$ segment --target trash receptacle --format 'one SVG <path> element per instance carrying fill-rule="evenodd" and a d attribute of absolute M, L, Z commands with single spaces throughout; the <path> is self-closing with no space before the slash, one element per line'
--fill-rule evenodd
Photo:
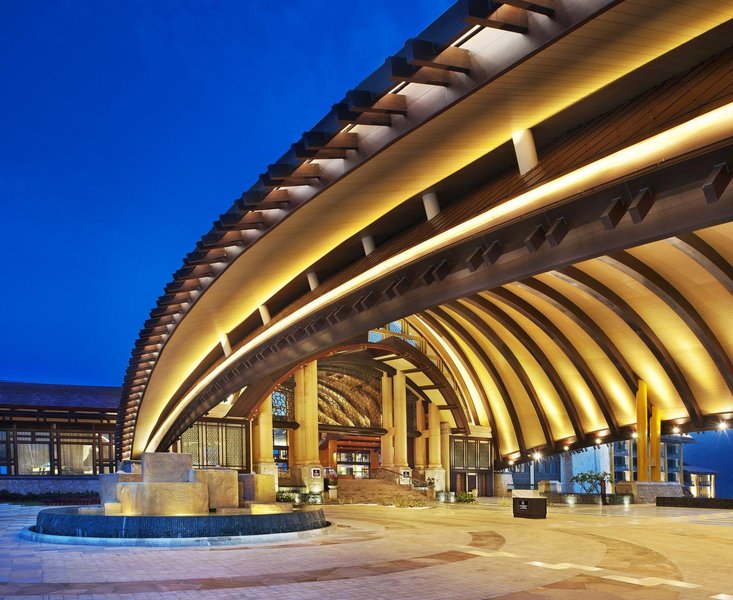
<path fill-rule="evenodd" d="M 525 491 L 515 490 L 513 493 L 513 516 L 517 518 L 544 519 L 547 514 L 547 499 L 535 491 Z"/>

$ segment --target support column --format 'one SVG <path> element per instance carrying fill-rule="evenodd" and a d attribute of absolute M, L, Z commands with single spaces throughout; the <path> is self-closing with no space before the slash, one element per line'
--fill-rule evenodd
<path fill-rule="evenodd" d="M 637 426 L 637 481 L 648 481 L 648 443 L 647 439 L 648 433 L 648 409 L 647 386 L 644 381 L 639 380 L 636 398 Z"/>
<path fill-rule="evenodd" d="M 381 449 L 382 461 L 381 466 L 388 469 L 394 469 L 394 432 L 393 409 L 393 388 L 392 379 L 386 373 L 382 373 L 382 427 L 388 432 L 381 437 Z"/>
<path fill-rule="evenodd" d="M 294 419 L 299 425 L 298 429 L 293 430 L 291 436 L 291 445 L 289 449 L 290 458 L 289 463 L 291 470 L 291 474 L 296 480 L 299 473 L 299 468 L 304 464 L 303 447 L 303 434 L 305 427 L 305 382 L 304 367 L 299 367 L 294 374 Z"/>
<path fill-rule="evenodd" d="M 441 459 L 442 467 L 445 473 L 445 490 L 449 492 L 451 488 L 450 483 L 450 438 L 451 428 L 449 423 L 445 422 L 440 422 L 440 429 L 441 453 Z"/>
<path fill-rule="evenodd" d="M 270 395 L 259 408 L 256 420 L 256 443 L 254 446 L 254 456 L 253 463 L 254 471 L 259 474 L 272 475 L 275 480 L 275 488 L 277 491 L 278 473 L 277 465 L 274 460 L 273 451 L 272 403 L 272 399 Z"/>
<path fill-rule="evenodd" d="M 406 398 L 406 385 L 405 374 L 401 371 L 397 371 L 393 379 L 394 387 L 394 444 L 395 454 L 394 458 L 395 468 L 403 471 L 409 468 L 407 457 L 407 421 Z"/>
<path fill-rule="evenodd" d="M 651 405 L 650 433 L 650 455 L 651 481 L 656 482 L 662 481 L 661 474 L 661 417 L 657 406 Z"/>
<path fill-rule="evenodd" d="M 425 471 L 425 479 L 432 478 L 435 483 L 435 491 L 441 491 L 446 490 L 446 471 L 443 466 L 441 459 L 442 451 L 441 423 L 440 418 L 440 409 L 435 403 L 430 402 L 428 406 L 428 467 Z"/>
<path fill-rule="evenodd" d="M 320 466 L 319 445 L 318 418 L 318 399 L 317 376 L 317 362 L 313 361 L 305 366 L 305 405 L 306 427 L 304 432 L 305 460 L 307 464 L 316 464 Z"/>
<path fill-rule="evenodd" d="M 427 465 L 426 454 L 426 445 L 428 430 L 427 432 L 425 413 L 422 400 L 418 400 L 415 407 L 416 421 L 416 426 L 418 431 L 421 435 L 414 440 L 414 467 L 421 472 L 421 477 Z"/>
<path fill-rule="evenodd" d="M 440 408 L 432 401 L 429 405 L 429 468 L 437 469 L 442 468 L 441 451 L 441 433 Z"/>
<path fill-rule="evenodd" d="M 302 368 L 302 374 L 300 383 L 296 378 L 296 408 L 298 403 L 297 399 L 301 401 L 300 415 L 296 409 L 296 415 L 302 432 L 298 439 L 299 446 L 300 461 L 298 469 L 300 474 L 300 483 L 307 488 L 308 493 L 319 493 L 323 491 L 323 469 L 320 463 L 319 446 L 318 411 L 317 362 L 313 361 Z M 297 396 L 298 382 L 302 390 L 302 398 Z"/>

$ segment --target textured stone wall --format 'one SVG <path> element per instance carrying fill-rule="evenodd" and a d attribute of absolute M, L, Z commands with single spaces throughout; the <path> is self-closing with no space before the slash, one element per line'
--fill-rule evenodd
<path fill-rule="evenodd" d="M 61 477 L 45 476 L 0 476 L 0 489 L 8 492 L 25 494 L 34 493 L 75 493 L 92 492 L 97 493 L 99 489 L 98 476 Z"/>
<path fill-rule="evenodd" d="M 655 503 L 657 497 L 682 497 L 684 494 L 682 486 L 678 483 L 668 482 L 617 482 L 615 486 L 617 494 L 629 494 L 633 496 L 635 503 Z"/>

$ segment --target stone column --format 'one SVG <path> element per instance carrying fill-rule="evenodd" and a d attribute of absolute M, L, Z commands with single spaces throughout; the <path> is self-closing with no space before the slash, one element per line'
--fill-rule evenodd
<path fill-rule="evenodd" d="M 405 374 L 401 371 L 397 371 L 393 379 L 394 387 L 394 447 L 395 451 L 394 460 L 394 467 L 401 472 L 409 470 L 407 455 L 407 418 L 406 395 L 406 385 Z"/>
<path fill-rule="evenodd" d="M 449 423 L 445 422 L 440 422 L 440 429 L 441 451 L 441 461 L 443 469 L 445 473 L 445 480 L 446 482 L 445 489 L 450 492 L 450 480 L 449 476 L 450 472 L 450 438 L 451 428 Z"/>
<path fill-rule="evenodd" d="M 299 421 L 302 432 L 299 438 L 301 462 L 299 463 L 300 481 L 307 491 L 313 493 L 319 493 L 323 491 L 323 468 L 320 463 L 319 448 L 318 407 L 317 362 L 313 361 L 303 367 L 302 384 L 301 414 Z M 296 391 L 298 387 L 296 382 Z"/>
<path fill-rule="evenodd" d="M 298 429 L 292 431 L 291 440 L 292 444 L 289 450 L 291 472 L 291 476 L 295 477 L 299 467 L 304 464 L 304 453 L 303 436 L 306 418 L 305 411 L 305 371 L 304 367 L 299 367 L 294 373 L 294 419 L 299 425 Z"/>
<path fill-rule="evenodd" d="M 662 482 L 661 473 L 661 418 L 660 413 L 657 407 L 652 405 L 651 409 L 650 430 L 650 453 L 651 481 L 658 482 Z"/>
<path fill-rule="evenodd" d="M 275 482 L 275 488 L 277 491 L 278 473 L 277 465 L 274 461 L 273 450 L 272 404 L 272 399 L 269 395 L 260 407 L 256 419 L 256 428 L 253 461 L 254 471 L 259 474 L 268 475 L 273 475 Z"/>
<path fill-rule="evenodd" d="M 639 380 L 638 385 L 638 390 L 636 396 L 637 428 L 637 481 L 648 481 L 648 443 L 647 439 L 648 431 L 648 410 L 647 387 L 645 381 Z"/>
<path fill-rule="evenodd" d="M 446 471 L 443 467 L 441 458 L 442 450 L 440 411 L 439 407 L 435 403 L 431 402 L 428 407 L 428 467 L 425 471 L 425 477 L 434 479 L 436 491 L 446 490 Z"/>
<path fill-rule="evenodd" d="M 393 445 L 394 441 L 393 402 L 393 396 L 392 392 L 393 388 L 392 380 L 386 373 L 382 373 L 382 427 L 388 432 L 381 437 L 381 449 L 382 461 L 381 466 L 388 469 L 394 469 L 394 449 Z"/>
<path fill-rule="evenodd" d="M 427 431 L 426 424 L 425 413 L 422 401 L 418 400 L 415 406 L 416 422 L 417 430 L 421 435 L 415 439 L 414 446 L 414 458 L 415 462 L 414 467 L 422 473 L 423 473 L 427 465 L 426 454 Z"/>
<path fill-rule="evenodd" d="M 306 427 L 304 433 L 305 461 L 310 464 L 316 464 L 320 465 L 319 448 L 318 413 L 317 363 L 314 361 L 305 366 L 305 405 Z"/>

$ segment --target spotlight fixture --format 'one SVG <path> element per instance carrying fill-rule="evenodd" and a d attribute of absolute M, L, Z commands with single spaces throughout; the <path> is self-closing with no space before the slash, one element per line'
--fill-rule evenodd
<path fill-rule="evenodd" d="M 632 439 L 636 439 L 638 438 L 638 434 L 637 432 L 633 432 L 632 435 Z"/>
<path fill-rule="evenodd" d="M 566 451 L 570 450 L 568 449 L 570 448 L 568 444 L 566 444 L 563 446 L 563 450 Z"/>
<path fill-rule="evenodd" d="M 602 441 L 600 437 L 596 437 L 595 439 L 595 443 L 598 445 L 599 445 L 603 442 Z"/>
<path fill-rule="evenodd" d="M 539 460 L 542 458 L 542 454 L 538 451 L 535 451 L 532 456 L 534 460 Z"/>
<path fill-rule="evenodd" d="M 680 428 L 678 426 L 674 426 L 672 430 L 673 433 L 675 434 L 679 434 L 680 432 Z"/>
<path fill-rule="evenodd" d="M 726 421 L 721 421 L 717 426 L 719 430 L 724 430 L 728 428 L 728 425 Z"/>

